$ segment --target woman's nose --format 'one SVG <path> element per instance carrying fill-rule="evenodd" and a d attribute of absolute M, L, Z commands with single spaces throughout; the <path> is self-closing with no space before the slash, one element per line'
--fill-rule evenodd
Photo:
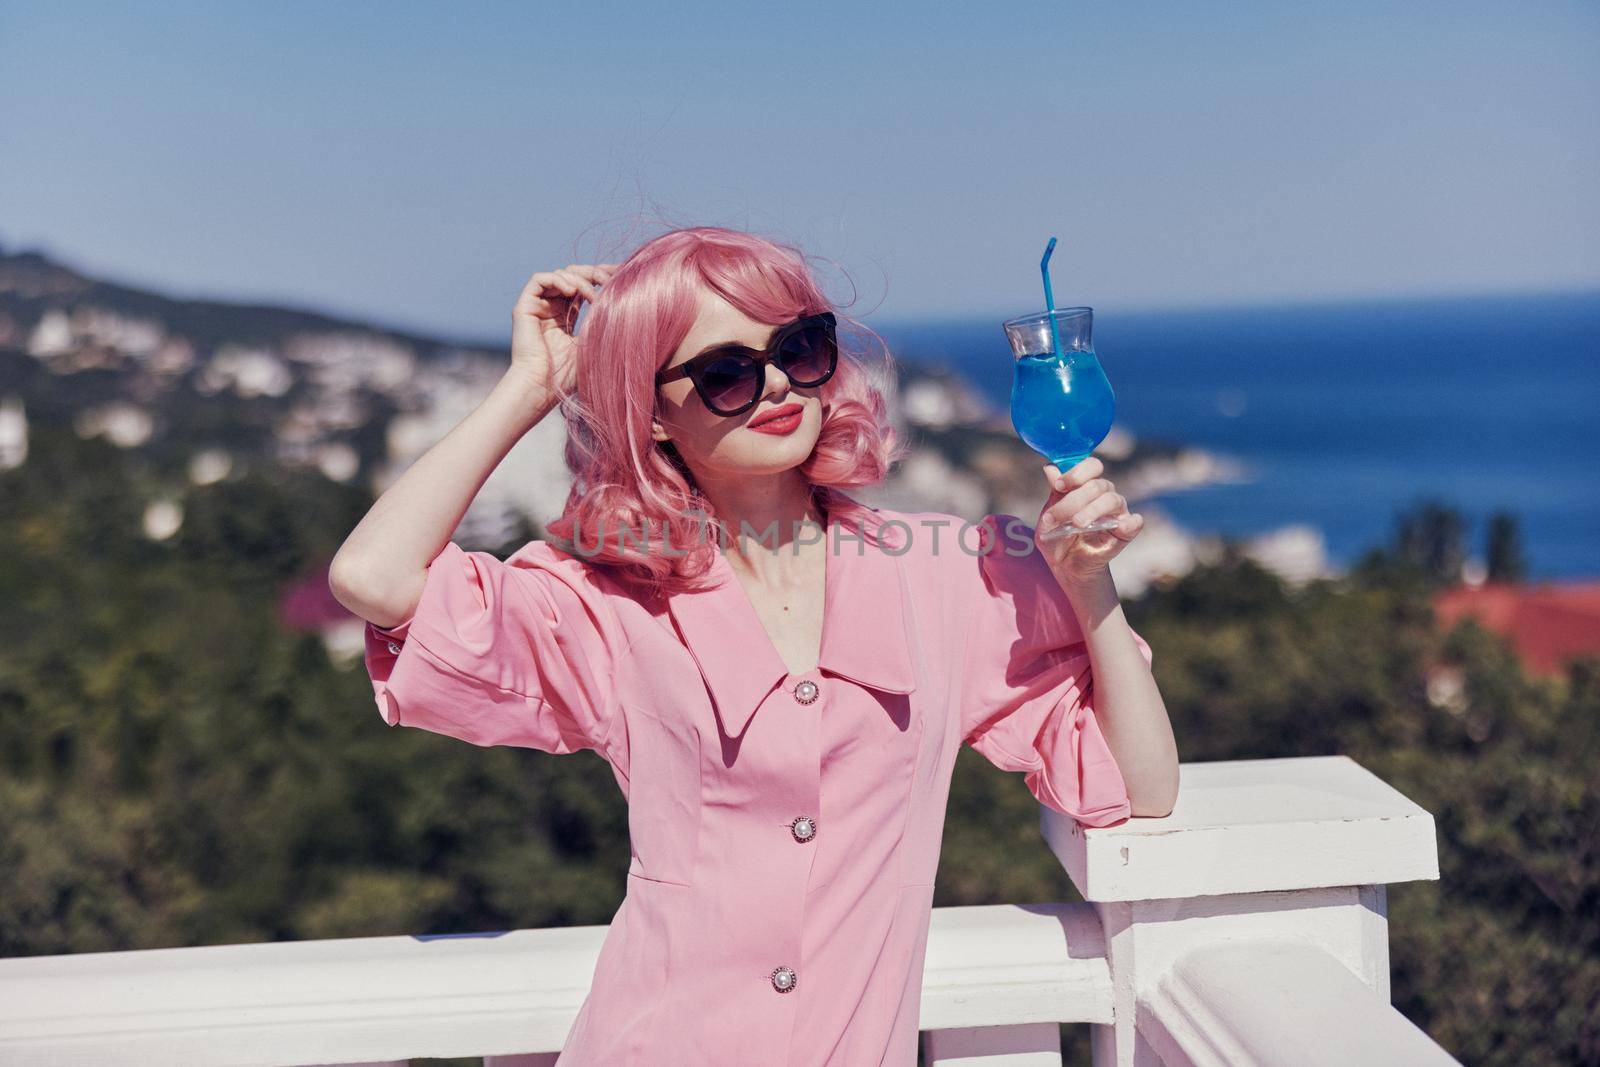
<path fill-rule="evenodd" d="M 785 396 L 792 386 L 788 377 L 776 363 L 767 363 L 765 367 L 765 374 L 763 385 L 762 399 Z"/>

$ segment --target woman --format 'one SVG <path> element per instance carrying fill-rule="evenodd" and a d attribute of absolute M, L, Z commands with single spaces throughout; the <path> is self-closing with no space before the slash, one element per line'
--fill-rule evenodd
<path fill-rule="evenodd" d="M 705 227 L 667 232 L 621 263 L 534 273 L 515 306 L 510 369 L 489 397 L 384 493 L 341 548 L 330 579 L 339 600 L 369 621 L 366 661 L 383 719 L 474 743 L 601 753 L 628 800 L 632 856 L 625 894 L 560 1060 L 561 1064 L 914 1064 L 923 960 L 951 769 L 962 742 L 1024 779 L 1039 801 L 1090 826 L 1170 811 L 1178 787 L 1175 744 L 1144 641 L 1125 620 L 1106 564 L 1143 526 L 1092 456 L 1065 473 L 1049 467 L 1041 527 L 1118 515 L 1117 529 L 1036 545 L 1032 529 L 1005 515 L 971 528 L 948 516 L 894 514 L 860 506 L 840 491 L 880 480 L 893 455 L 882 399 L 850 352 L 840 352 L 835 317 L 796 250 L 738 231 Z M 447 541 L 478 488 L 516 441 L 564 400 L 574 489 L 549 541 L 531 542 L 503 561 Z"/>

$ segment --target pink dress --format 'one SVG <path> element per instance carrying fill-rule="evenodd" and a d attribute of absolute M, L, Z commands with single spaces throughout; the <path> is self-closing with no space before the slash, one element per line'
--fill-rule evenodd
<path fill-rule="evenodd" d="M 432 563 L 413 618 L 389 630 L 368 625 L 366 663 L 385 722 L 429 730 L 483 746 L 512 744 L 558 754 L 593 749 L 607 760 L 628 803 L 631 846 L 626 895 L 605 936 L 590 988 L 558 1058 L 562 1067 L 626 1065 L 908 1067 L 916 1063 L 922 972 L 951 771 L 962 742 L 1023 779 L 1039 801 L 1088 825 L 1106 825 L 1130 814 L 1125 785 L 1095 718 L 1088 652 L 1073 611 L 1037 552 L 1022 554 L 1008 515 L 986 519 L 982 555 L 973 531 L 958 545 L 959 518 L 860 509 L 864 526 L 883 540 L 866 544 L 831 520 L 820 664 L 802 675 L 790 674 L 725 559 L 716 557 L 716 588 L 658 598 L 637 594 L 603 569 L 535 540 L 505 561 L 449 543 Z"/>

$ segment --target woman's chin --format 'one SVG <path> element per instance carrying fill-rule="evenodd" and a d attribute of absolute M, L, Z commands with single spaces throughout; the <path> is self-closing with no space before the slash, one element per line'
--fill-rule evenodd
<path fill-rule="evenodd" d="M 810 458 L 820 435 L 803 426 L 789 435 L 771 435 L 745 430 L 731 436 L 721 454 L 713 457 L 713 465 L 721 477 L 755 477 L 775 475 L 798 468 Z"/>

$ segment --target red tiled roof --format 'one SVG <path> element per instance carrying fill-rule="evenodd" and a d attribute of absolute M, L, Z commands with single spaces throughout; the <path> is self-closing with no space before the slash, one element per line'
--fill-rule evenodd
<path fill-rule="evenodd" d="M 1600 581 L 1551 582 L 1528 585 L 1499 582 L 1486 583 L 1481 586 L 1456 586 L 1435 596 L 1434 609 L 1439 623 L 1447 629 L 1466 616 L 1474 618 L 1485 628 L 1504 637 L 1511 644 L 1528 670 L 1545 674 L 1560 674 L 1565 659 L 1582 654 L 1600 655 Z"/>

